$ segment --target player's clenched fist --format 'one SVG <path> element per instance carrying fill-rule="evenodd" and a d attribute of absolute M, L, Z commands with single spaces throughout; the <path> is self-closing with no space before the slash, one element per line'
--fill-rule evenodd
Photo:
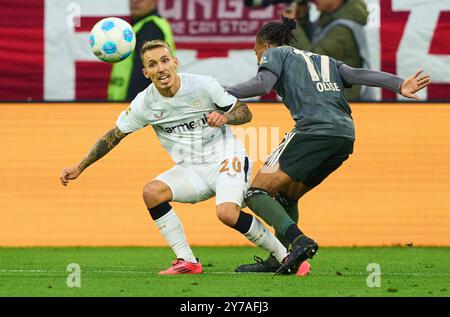
<path fill-rule="evenodd" d="M 212 127 L 221 127 L 226 124 L 227 124 L 228 120 L 228 118 L 224 115 L 217 112 L 213 112 L 208 115 L 208 125 Z"/>
<path fill-rule="evenodd" d="M 80 174 L 80 172 L 78 168 L 78 166 L 73 166 L 75 167 L 64 168 L 61 174 L 60 178 L 62 185 L 67 186 L 69 180 L 73 180 L 77 178 Z"/>

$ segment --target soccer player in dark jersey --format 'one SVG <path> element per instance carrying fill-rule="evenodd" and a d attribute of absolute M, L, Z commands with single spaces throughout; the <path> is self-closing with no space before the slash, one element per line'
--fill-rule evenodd
<path fill-rule="evenodd" d="M 314 256 L 318 249 L 317 243 L 302 232 L 297 226 L 298 216 L 298 200 L 309 191 L 318 185 L 344 162 L 352 152 L 355 139 L 354 125 L 349 105 L 343 94 L 343 88 L 348 88 L 355 84 L 387 88 L 409 98 L 419 99 L 415 93 L 428 85 L 431 78 L 420 71 L 406 80 L 388 73 L 365 69 L 354 69 L 339 61 L 325 55 L 318 55 L 288 46 L 293 39 L 292 31 L 296 26 L 294 20 L 284 18 L 279 22 L 271 22 L 264 25 L 258 32 L 255 45 L 255 50 L 259 66 L 258 74 L 248 81 L 229 88 L 227 92 L 239 98 L 245 98 L 263 95 L 274 89 L 281 96 L 295 123 L 294 129 L 285 136 L 281 143 L 272 153 L 256 176 L 246 196 L 246 202 L 250 209 L 275 228 L 279 240 L 292 246 L 292 252 L 282 266 L 269 257 L 265 262 L 255 256 L 256 263 L 242 265 L 236 268 L 236 272 L 274 272 L 281 273 L 296 270 L 303 261 Z"/>

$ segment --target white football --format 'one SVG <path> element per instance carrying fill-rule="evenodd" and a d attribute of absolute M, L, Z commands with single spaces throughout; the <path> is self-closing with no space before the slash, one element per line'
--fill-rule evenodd
<path fill-rule="evenodd" d="M 130 56 L 136 45 L 136 36 L 130 24 L 122 19 L 114 17 L 109 17 L 101 20 L 95 24 L 90 33 L 89 43 L 92 51 L 100 60 L 111 63 L 115 63 L 123 60 Z"/>

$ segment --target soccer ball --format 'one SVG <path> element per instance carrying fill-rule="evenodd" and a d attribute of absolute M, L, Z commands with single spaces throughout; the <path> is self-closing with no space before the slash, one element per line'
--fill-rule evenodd
<path fill-rule="evenodd" d="M 90 33 L 89 43 L 92 51 L 100 60 L 111 63 L 115 63 L 126 59 L 134 50 L 136 43 L 136 37 L 134 32 L 129 23 L 122 19 L 114 17 L 109 17 L 101 20 L 95 24 Z"/>

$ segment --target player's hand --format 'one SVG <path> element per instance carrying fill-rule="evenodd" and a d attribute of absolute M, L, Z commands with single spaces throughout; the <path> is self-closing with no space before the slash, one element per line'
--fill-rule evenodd
<path fill-rule="evenodd" d="M 80 172 L 77 165 L 72 167 L 64 168 L 62 171 L 60 178 L 62 185 L 67 186 L 67 185 L 69 182 L 69 180 L 73 180 L 77 178 L 80 174 Z"/>
<path fill-rule="evenodd" d="M 208 120 L 207 122 L 209 126 L 214 127 L 221 127 L 228 123 L 228 118 L 224 115 L 217 112 L 213 112 L 208 115 Z"/>
<path fill-rule="evenodd" d="M 429 75 L 425 75 L 421 76 L 423 70 L 419 70 L 416 74 L 406 79 L 402 84 L 400 90 L 402 96 L 415 99 L 418 100 L 420 99 L 415 93 L 428 86 L 431 80 Z"/>

